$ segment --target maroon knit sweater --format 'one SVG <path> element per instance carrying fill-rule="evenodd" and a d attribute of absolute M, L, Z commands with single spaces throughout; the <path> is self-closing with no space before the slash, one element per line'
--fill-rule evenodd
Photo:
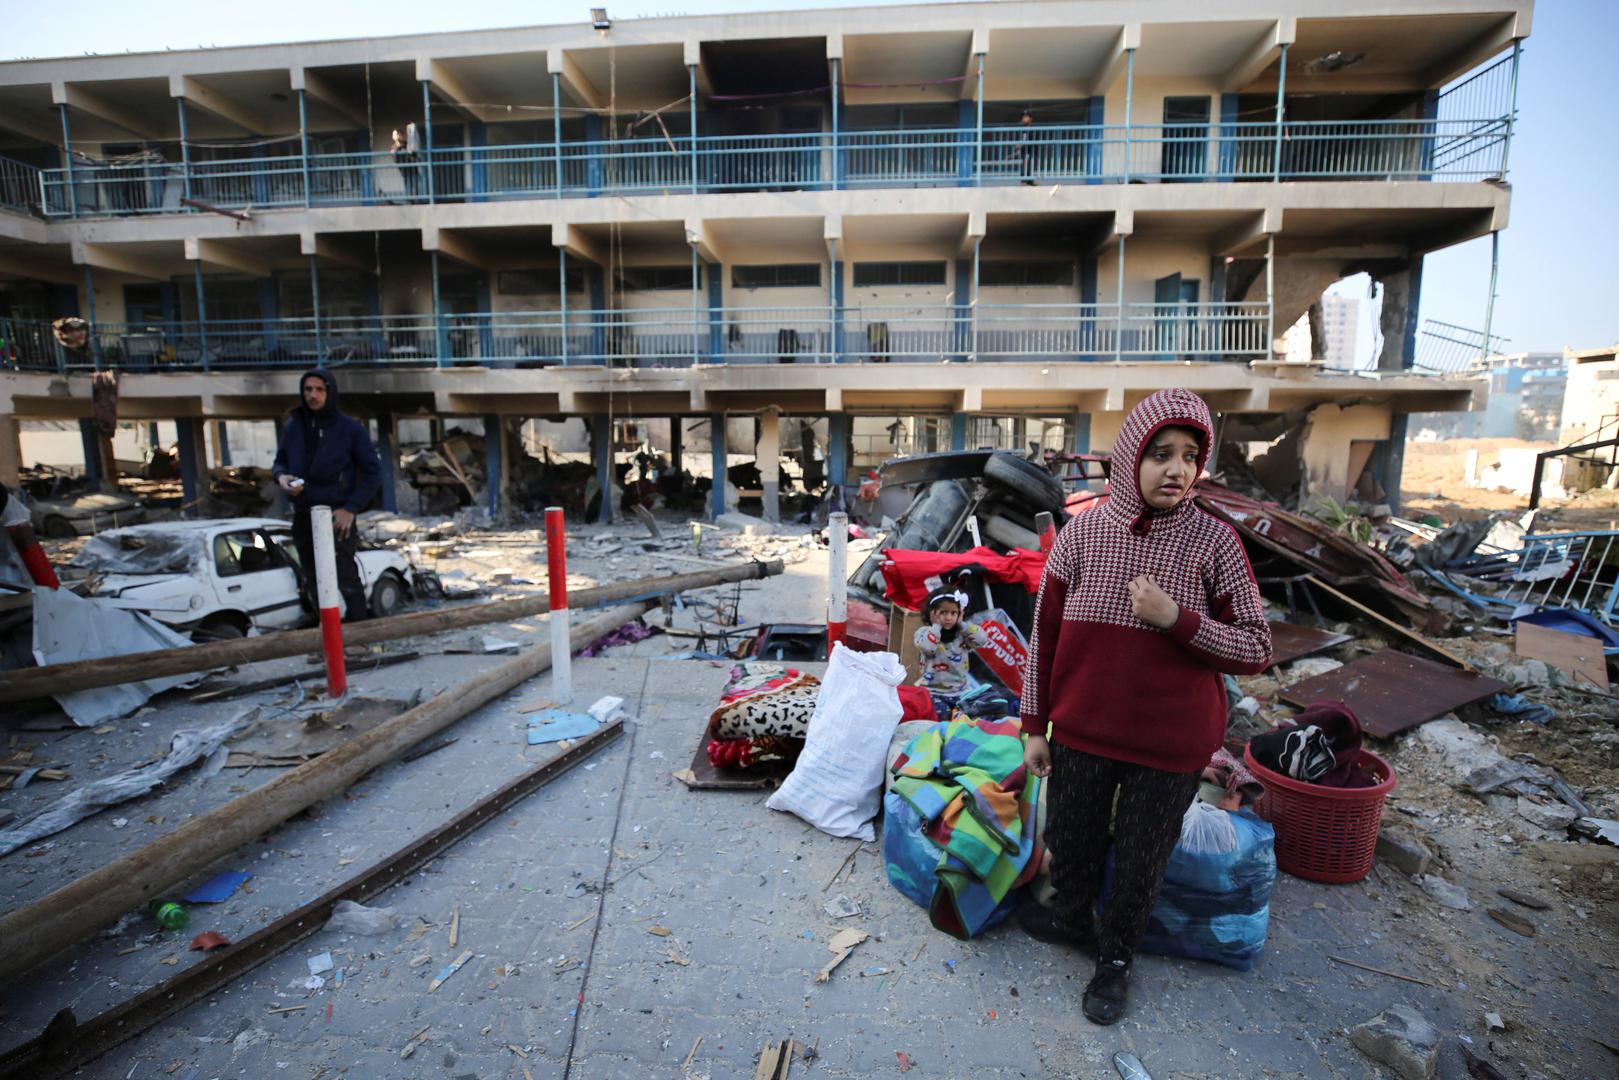
<path fill-rule="evenodd" d="M 1269 666 L 1271 636 L 1249 562 L 1233 529 L 1194 506 L 1190 494 L 1169 510 L 1153 510 L 1143 501 L 1138 480 L 1141 457 L 1157 433 L 1166 426 L 1185 426 L 1199 433 L 1199 474 L 1207 460 L 1213 425 L 1205 402 L 1187 390 L 1158 390 L 1132 409 L 1115 442 L 1109 498 L 1098 509 L 1077 515 L 1063 527 L 1050 554 L 1038 597 L 1021 713 L 1025 733 L 1046 734 L 1061 746 L 1171 772 L 1188 772 L 1202 767 L 1223 741 L 1228 707 L 1220 673 L 1255 674 Z M 1177 622 L 1167 631 L 1147 625 L 1132 614 L 1127 584 L 1140 574 L 1149 574 L 1181 608 Z"/>

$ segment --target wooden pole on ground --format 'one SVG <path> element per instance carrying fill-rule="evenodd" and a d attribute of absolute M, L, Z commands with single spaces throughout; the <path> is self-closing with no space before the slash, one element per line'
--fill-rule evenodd
<path fill-rule="evenodd" d="M 286 657 L 318 654 L 323 646 L 321 629 L 305 629 L 249 638 L 0 672 L 0 704 L 43 698 L 61 692 L 95 688 Z M 346 645 L 358 646 L 545 614 L 551 602 L 547 593 L 507 600 L 413 613 L 350 624 L 343 630 Z M 772 560 L 676 575 L 640 579 L 578 590 L 569 599 L 575 611 L 783 573 L 783 562 Z"/>
<path fill-rule="evenodd" d="M 490 701 L 552 666 L 549 646 L 536 646 L 507 662 L 445 692 L 224 805 L 183 823 L 174 831 L 21 908 L 0 916 L 0 982 L 8 981 L 150 901 L 317 802 L 335 796 L 369 772 L 390 761 Z M 576 650 L 640 615 L 649 606 L 641 603 L 578 623 L 572 638 Z"/>

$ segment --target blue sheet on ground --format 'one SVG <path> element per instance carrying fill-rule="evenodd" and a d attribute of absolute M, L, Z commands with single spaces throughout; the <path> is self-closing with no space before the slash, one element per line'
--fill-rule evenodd
<path fill-rule="evenodd" d="M 219 903 L 227 899 L 245 882 L 253 875 L 249 872 L 241 871 L 226 871 L 218 874 L 188 894 L 181 898 L 184 903 Z"/>
<path fill-rule="evenodd" d="M 600 726 L 597 720 L 588 714 L 571 712 L 552 708 L 532 715 L 529 719 L 527 743 L 533 745 L 583 737 L 592 733 Z"/>

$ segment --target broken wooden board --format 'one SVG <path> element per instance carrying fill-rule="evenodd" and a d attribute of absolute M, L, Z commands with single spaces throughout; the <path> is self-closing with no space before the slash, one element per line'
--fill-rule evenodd
<path fill-rule="evenodd" d="M 1576 682 L 1586 681 L 1590 686 L 1605 693 L 1610 689 L 1606 659 L 1600 639 L 1518 621 L 1515 651 L 1521 657 L 1540 660 L 1573 677 Z"/>
<path fill-rule="evenodd" d="M 1384 739 L 1510 687 L 1503 682 L 1472 672 L 1449 667 L 1430 660 L 1386 649 L 1282 689 L 1279 695 L 1284 702 L 1302 707 L 1321 699 L 1342 699 L 1359 719 L 1364 732 Z"/>
<path fill-rule="evenodd" d="M 1286 663 L 1318 653 L 1353 640 L 1352 636 L 1295 624 L 1272 620 L 1269 625 L 1272 642 L 1272 667 Z"/>
<path fill-rule="evenodd" d="M 787 760 L 764 762 L 747 769 L 720 768 L 712 765 L 707 750 L 710 739 L 705 722 L 690 767 L 673 774 L 689 788 L 696 790 L 758 790 L 777 787 L 792 770 L 794 762 Z"/>
<path fill-rule="evenodd" d="M 281 717 L 271 720 L 261 719 L 229 744 L 230 750 L 225 767 L 296 766 L 333 749 L 413 707 L 416 701 L 358 696 L 331 710 L 308 714 L 299 721 Z"/>
<path fill-rule="evenodd" d="M 1466 660 L 1424 637 L 1420 634 L 1399 624 L 1321 580 L 1314 575 L 1306 575 L 1305 580 L 1329 596 L 1352 608 L 1362 616 L 1425 654 L 1464 670 L 1472 671 L 1472 667 Z"/>
<path fill-rule="evenodd" d="M 762 1049 L 754 1080 L 789 1080 L 793 1058 L 802 1052 L 802 1047 L 794 1040 L 787 1040 L 780 1043 L 769 1043 Z"/>

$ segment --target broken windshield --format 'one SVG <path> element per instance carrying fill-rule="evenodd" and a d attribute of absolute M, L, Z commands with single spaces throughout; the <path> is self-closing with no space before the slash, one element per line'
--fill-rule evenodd
<path fill-rule="evenodd" d="M 115 530 L 90 538 L 71 564 L 93 573 L 110 574 L 139 574 L 190 573 L 201 565 L 207 553 L 202 534 L 194 532 L 177 533 Z"/>

